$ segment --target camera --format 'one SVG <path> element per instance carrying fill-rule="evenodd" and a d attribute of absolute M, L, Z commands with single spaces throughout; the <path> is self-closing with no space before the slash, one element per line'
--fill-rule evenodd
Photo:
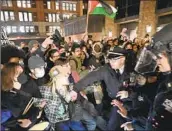
<path fill-rule="evenodd" d="M 58 47 L 60 46 L 63 41 L 64 43 L 64 39 L 61 35 L 57 29 L 56 29 L 54 34 L 53 34 L 51 39 L 52 39 L 54 44 Z"/>

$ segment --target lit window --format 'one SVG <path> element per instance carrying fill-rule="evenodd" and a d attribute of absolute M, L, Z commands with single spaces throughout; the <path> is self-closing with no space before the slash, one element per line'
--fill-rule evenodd
<path fill-rule="evenodd" d="M 14 13 L 15 12 L 10 12 L 10 18 L 11 20 L 15 20 Z"/>
<path fill-rule="evenodd" d="M 27 8 L 31 8 L 31 0 L 17 0 L 17 6 L 20 7 Z"/>
<path fill-rule="evenodd" d="M 56 28 L 56 26 L 53 26 L 53 32 L 55 32 Z"/>
<path fill-rule="evenodd" d="M 49 32 L 52 33 L 53 31 L 53 29 L 51 25 L 49 28 Z"/>
<path fill-rule="evenodd" d="M 22 7 L 25 8 L 26 8 L 26 1 L 24 0 L 22 0 Z"/>
<path fill-rule="evenodd" d="M 19 12 L 19 20 L 22 21 L 33 21 L 32 13 L 24 12 Z"/>
<path fill-rule="evenodd" d="M 12 26 L 12 32 L 15 33 L 17 32 L 17 27 L 16 26 Z"/>
<path fill-rule="evenodd" d="M 65 10 L 66 9 L 65 5 L 67 4 L 63 3 L 62 4 L 62 10 Z"/>
<path fill-rule="evenodd" d="M 25 30 L 26 28 L 26 32 L 30 32 L 30 27 L 28 26 L 26 26 Z"/>
<path fill-rule="evenodd" d="M 29 21 L 33 21 L 32 18 L 32 13 L 29 13 Z"/>
<path fill-rule="evenodd" d="M 51 2 L 49 1 L 47 1 L 47 9 L 51 9 Z"/>
<path fill-rule="evenodd" d="M 11 0 L 7 0 L 8 7 L 11 7 L 12 5 L 12 1 Z"/>
<path fill-rule="evenodd" d="M 56 16 L 57 15 L 53 14 L 53 22 L 56 22 Z"/>
<path fill-rule="evenodd" d="M 69 10 L 69 3 L 66 3 L 66 10 Z"/>
<path fill-rule="evenodd" d="M 29 0 L 27 0 L 27 7 L 30 8 L 31 8 L 31 1 Z"/>
<path fill-rule="evenodd" d="M 56 1 L 56 10 L 59 10 L 59 2 Z"/>
<path fill-rule="evenodd" d="M 23 21 L 23 13 L 21 12 L 19 12 L 19 21 Z"/>
<path fill-rule="evenodd" d="M 7 26 L 6 29 L 6 30 L 8 34 L 11 33 L 11 26 Z"/>
<path fill-rule="evenodd" d="M 17 6 L 20 7 L 22 6 L 22 4 L 20 0 L 17 0 Z"/>
<path fill-rule="evenodd" d="M 20 32 L 24 33 L 25 31 L 25 30 L 24 26 L 20 26 L 19 31 L 20 29 Z"/>
<path fill-rule="evenodd" d="M 25 12 L 24 15 L 24 21 L 28 21 L 28 15 L 27 14 L 29 13 Z"/>
<path fill-rule="evenodd" d="M 35 32 L 34 26 L 30 26 L 30 32 Z"/>
<path fill-rule="evenodd" d="M 8 11 L 5 11 L 4 14 L 5 21 L 9 21 L 9 16 Z"/>
<path fill-rule="evenodd" d="M 58 23 L 59 19 L 60 21 L 59 14 L 56 14 L 56 19 Z"/>
<path fill-rule="evenodd" d="M 12 7 L 12 1 L 10 0 L 2 0 L 2 6 Z"/>
<path fill-rule="evenodd" d="M 73 11 L 76 11 L 76 4 L 73 4 Z"/>
<path fill-rule="evenodd" d="M 72 8 L 72 4 L 70 2 L 70 10 L 74 9 Z"/>
<path fill-rule="evenodd" d="M 51 14 L 48 14 L 48 18 L 49 22 L 52 22 L 52 18 Z"/>
<path fill-rule="evenodd" d="M 1 21 L 4 21 L 4 15 L 2 10 L 1 13 Z"/>

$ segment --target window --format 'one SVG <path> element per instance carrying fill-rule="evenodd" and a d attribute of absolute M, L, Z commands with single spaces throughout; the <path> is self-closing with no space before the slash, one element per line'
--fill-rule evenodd
<path fill-rule="evenodd" d="M 69 3 L 66 3 L 66 10 L 69 10 Z"/>
<path fill-rule="evenodd" d="M 70 9 L 72 12 L 73 7 L 71 3 L 70 4 Z"/>
<path fill-rule="evenodd" d="M 35 30 L 34 26 L 30 26 L 30 32 L 35 32 Z"/>
<path fill-rule="evenodd" d="M 26 2 L 28 1 L 23 0 L 22 3 L 22 7 L 25 8 L 26 8 Z"/>
<path fill-rule="evenodd" d="M 33 21 L 33 18 L 32 13 L 24 12 L 19 12 L 19 21 Z"/>
<path fill-rule="evenodd" d="M 22 7 L 22 4 L 20 0 L 17 0 L 17 5 L 18 7 Z"/>
<path fill-rule="evenodd" d="M 22 13 L 24 14 L 24 21 L 29 21 L 28 18 L 28 13 L 26 12 Z"/>
<path fill-rule="evenodd" d="M 60 26 L 48 26 L 47 25 L 46 30 L 47 33 L 51 33 L 55 32 L 56 28 L 61 34 L 62 32 Z"/>
<path fill-rule="evenodd" d="M 1 21 L 11 21 L 15 20 L 14 12 L 12 11 L 1 11 Z"/>
<path fill-rule="evenodd" d="M 11 33 L 11 26 L 7 26 L 6 29 L 6 30 L 8 34 Z"/>
<path fill-rule="evenodd" d="M 9 21 L 9 17 L 10 19 L 8 11 L 4 11 L 4 13 L 5 21 Z"/>
<path fill-rule="evenodd" d="M 73 4 L 73 11 L 76 11 L 76 4 Z"/>
<path fill-rule="evenodd" d="M 8 12 L 10 13 L 10 18 L 11 20 L 15 20 L 14 13 L 15 12 L 10 11 L 12 12 Z"/>
<path fill-rule="evenodd" d="M 57 22 L 60 21 L 59 14 L 56 14 L 56 20 Z"/>
<path fill-rule="evenodd" d="M 47 9 L 51 9 L 51 2 L 49 1 L 47 1 Z"/>
<path fill-rule="evenodd" d="M 53 22 L 56 22 L 56 15 L 54 14 L 52 14 L 53 18 Z"/>
<path fill-rule="evenodd" d="M 29 13 L 29 21 L 33 21 L 32 18 L 32 13 Z"/>
<path fill-rule="evenodd" d="M 2 0 L 2 6 L 12 7 L 12 0 Z"/>
<path fill-rule="evenodd" d="M 36 26 L 18 26 L 20 27 L 14 26 L 7 26 L 5 27 L 8 34 L 13 33 L 17 33 L 18 31 L 22 33 L 26 33 L 24 32 L 29 33 L 38 32 L 38 27 Z"/>
<path fill-rule="evenodd" d="M 20 7 L 27 8 L 31 8 L 32 7 L 31 4 L 31 0 L 17 0 L 17 6 Z"/>
<path fill-rule="evenodd" d="M 20 32 L 25 32 L 25 30 L 24 26 L 20 26 L 19 29 Z"/>
<path fill-rule="evenodd" d="M 118 0 L 120 1 L 116 1 L 116 7 L 118 7 L 117 19 L 128 17 L 132 16 L 137 15 L 139 14 L 140 2 L 140 0 Z"/>
<path fill-rule="evenodd" d="M 29 26 L 26 26 L 25 29 L 27 30 L 25 30 L 27 33 L 31 31 L 30 30 Z"/>
<path fill-rule="evenodd" d="M 59 19 L 59 14 L 45 14 L 45 18 L 47 22 L 59 22 L 60 18 Z"/>
<path fill-rule="evenodd" d="M 59 10 L 59 2 L 56 1 L 56 10 Z"/>
<path fill-rule="evenodd" d="M 17 27 L 16 26 L 12 26 L 12 32 L 15 33 L 17 32 Z"/>
<path fill-rule="evenodd" d="M 21 12 L 19 12 L 19 21 L 23 21 L 23 13 Z"/>
<path fill-rule="evenodd" d="M 69 19 L 71 15 L 67 14 L 63 14 L 63 19 Z"/>
<path fill-rule="evenodd" d="M 28 8 L 31 8 L 31 1 L 29 0 L 27 0 L 27 4 L 26 4 Z"/>
<path fill-rule="evenodd" d="M 157 9 L 162 9 L 172 7 L 172 1 L 170 0 L 157 0 Z"/>
<path fill-rule="evenodd" d="M 3 11 L 1 11 L 1 21 L 4 21 L 5 20 L 4 17 Z"/>
<path fill-rule="evenodd" d="M 52 22 L 52 15 L 50 14 L 48 14 L 48 21 L 51 22 Z"/>
<path fill-rule="evenodd" d="M 62 10 L 66 10 L 65 6 L 66 4 L 67 3 L 62 3 Z"/>

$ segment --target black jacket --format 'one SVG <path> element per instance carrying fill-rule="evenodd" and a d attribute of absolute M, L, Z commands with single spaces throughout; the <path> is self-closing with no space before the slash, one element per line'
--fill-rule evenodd
<path fill-rule="evenodd" d="M 106 64 L 106 65 L 100 68 L 99 69 L 92 72 L 91 72 L 77 83 L 74 86 L 74 90 L 76 91 L 80 91 L 87 87 L 87 86 L 91 85 L 95 82 L 100 81 L 104 81 L 104 82 L 106 85 L 106 89 L 108 93 L 109 97 L 114 98 L 115 98 L 118 91 L 122 88 L 123 84 L 123 83 L 127 78 L 128 80 L 128 75 L 124 70 L 124 72 L 118 79 L 117 73 L 113 70 L 109 64 Z"/>
<path fill-rule="evenodd" d="M 2 97 L 1 95 L 2 100 L 1 107 L 2 109 L 6 109 L 10 111 L 12 113 L 12 117 L 9 119 L 4 123 L 3 124 L 4 127 L 10 128 L 10 130 L 15 129 L 13 130 L 18 130 L 20 127 L 17 121 L 19 119 L 30 119 L 32 123 L 31 125 L 35 123 L 37 121 L 37 117 L 39 113 L 40 109 L 33 106 L 29 109 L 29 110 L 24 116 L 23 114 L 24 110 L 31 99 L 32 96 L 28 93 L 25 92 L 21 90 L 13 90 L 16 92 L 2 92 Z"/>
<path fill-rule="evenodd" d="M 171 131 L 172 129 L 172 123 L 171 125 L 172 117 L 172 73 L 164 75 L 164 79 L 165 78 L 163 82 L 161 83 L 159 88 L 158 93 L 155 98 L 154 104 L 153 105 L 153 109 L 152 113 L 154 118 L 159 124 L 156 129 L 158 131 L 162 131 L 160 130 L 167 131 Z M 151 123 L 155 125 L 155 122 L 154 121 Z M 163 116 L 164 116 L 164 118 L 160 117 Z"/>
<path fill-rule="evenodd" d="M 32 78 L 28 78 L 30 79 L 25 83 L 22 85 L 21 90 L 30 94 L 32 97 L 41 98 L 41 94 L 37 84 Z"/>
<path fill-rule="evenodd" d="M 105 60 L 103 55 L 102 55 L 98 58 L 95 57 L 97 56 L 91 55 L 88 62 L 88 66 L 92 66 L 92 65 L 96 68 L 103 66 L 105 64 Z"/>

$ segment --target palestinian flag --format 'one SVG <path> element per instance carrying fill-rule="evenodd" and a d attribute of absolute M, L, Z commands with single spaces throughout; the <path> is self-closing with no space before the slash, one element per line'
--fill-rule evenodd
<path fill-rule="evenodd" d="M 91 14 L 101 14 L 107 16 L 111 18 L 115 18 L 117 10 L 116 8 L 106 3 L 102 0 L 89 0 L 89 6 L 88 13 Z"/>

